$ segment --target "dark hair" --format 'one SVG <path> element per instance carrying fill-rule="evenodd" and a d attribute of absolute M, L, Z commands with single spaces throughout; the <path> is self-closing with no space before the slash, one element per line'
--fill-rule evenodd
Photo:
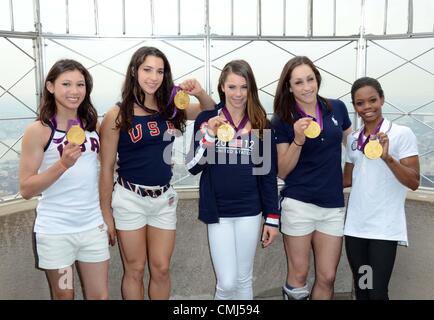
<path fill-rule="evenodd" d="M 51 124 L 51 120 L 56 114 L 56 104 L 54 94 L 50 93 L 47 88 L 47 82 L 54 83 L 59 76 L 64 72 L 77 70 L 84 76 L 86 91 L 86 93 L 83 101 L 78 108 L 77 113 L 78 117 L 82 122 L 85 130 L 92 131 L 96 130 L 97 118 L 97 112 L 91 101 L 90 95 L 93 87 L 93 82 L 92 77 L 86 68 L 80 63 L 74 60 L 68 59 L 63 59 L 58 61 L 52 66 L 47 75 L 44 83 L 44 87 L 40 104 L 38 108 L 38 113 L 37 120 L 41 121 L 44 124 L 49 125 Z"/>
<path fill-rule="evenodd" d="M 364 77 L 357 79 L 353 84 L 351 90 L 351 97 L 353 105 L 354 103 L 354 97 L 357 90 L 366 86 L 369 86 L 375 89 L 381 98 L 384 98 L 384 94 L 383 90 L 379 81 L 373 78 L 369 77 Z"/>
<path fill-rule="evenodd" d="M 143 104 L 145 100 L 145 95 L 138 81 L 137 77 L 138 69 L 148 56 L 153 56 L 161 58 L 164 64 L 164 71 L 163 80 L 161 85 L 156 92 L 155 95 L 159 109 L 159 113 L 167 120 L 171 120 L 175 128 L 184 131 L 186 118 L 185 111 L 181 110 L 177 110 L 176 115 L 172 120 L 171 118 L 175 110 L 175 106 L 173 101 L 168 105 L 172 89 L 174 86 L 170 65 L 166 56 L 158 48 L 145 46 L 138 49 L 133 55 L 128 66 L 125 79 L 122 90 L 122 100 L 120 103 L 120 111 L 116 120 L 116 127 L 126 131 L 132 127 L 132 120 L 134 113 L 134 104 L 136 101 L 135 95 L 138 101 Z"/>
<path fill-rule="evenodd" d="M 226 80 L 228 75 L 232 73 L 242 77 L 246 80 L 248 94 L 247 95 L 247 113 L 253 129 L 260 129 L 260 135 L 262 138 L 262 130 L 268 127 L 269 125 L 266 112 L 259 99 L 257 86 L 253 72 L 249 64 L 243 60 L 233 60 L 226 64 L 221 73 L 218 84 L 218 91 L 221 102 L 225 102 L 226 96 L 222 89 Z"/>
<path fill-rule="evenodd" d="M 278 116 L 282 120 L 290 123 L 294 123 L 294 115 L 296 112 L 296 102 L 293 94 L 290 90 L 290 81 L 293 70 L 300 65 L 306 65 L 310 67 L 314 73 L 318 85 L 318 89 L 320 88 L 322 80 L 320 72 L 309 58 L 305 56 L 295 56 L 286 63 L 281 73 L 276 92 L 273 105 L 274 114 Z M 329 112 L 331 111 L 331 105 L 327 99 L 318 95 L 319 99 L 324 102 Z"/>

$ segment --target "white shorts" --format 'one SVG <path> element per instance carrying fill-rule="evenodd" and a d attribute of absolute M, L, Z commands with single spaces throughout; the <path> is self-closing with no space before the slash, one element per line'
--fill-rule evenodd
<path fill-rule="evenodd" d="M 112 206 L 116 229 L 121 230 L 136 230 L 148 225 L 158 228 L 168 230 L 175 230 L 177 221 L 176 212 L 178 197 L 176 192 L 172 186 L 163 194 L 156 198 L 148 196 L 143 197 L 132 191 L 125 188 L 116 182 L 112 196 Z"/>
<path fill-rule="evenodd" d="M 345 212 L 344 207 L 336 208 L 325 208 L 312 204 L 285 197 L 281 204 L 281 233 L 291 236 L 303 236 L 311 233 L 316 230 L 325 234 L 339 237 L 343 235 Z"/>
<path fill-rule="evenodd" d="M 110 258 L 108 238 L 106 225 L 104 224 L 99 226 L 82 232 L 67 234 L 48 234 L 36 233 L 36 247 L 38 258 L 38 264 L 40 268 L 49 270 L 58 269 L 62 269 L 72 265 L 77 261 L 84 262 L 93 263 L 105 261 Z"/>

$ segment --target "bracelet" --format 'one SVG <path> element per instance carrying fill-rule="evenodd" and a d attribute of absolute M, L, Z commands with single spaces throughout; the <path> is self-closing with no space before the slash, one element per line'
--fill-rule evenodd
<path fill-rule="evenodd" d="M 70 169 L 64 164 L 65 163 L 61 160 L 63 159 L 59 159 L 59 163 L 63 169 L 64 168 L 66 170 Z"/>
<path fill-rule="evenodd" d="M 293 143 L 297 146 L 301 147 L 305 144 L 304 143 L 302 144 L 298 144 L 295 140 L 294 138 Z"/>

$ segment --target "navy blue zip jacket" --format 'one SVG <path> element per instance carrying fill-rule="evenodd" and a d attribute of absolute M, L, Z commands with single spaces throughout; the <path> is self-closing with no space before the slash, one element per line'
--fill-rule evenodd
<path fill-rule="evenodd" d="M 277 175 L 277 153 L 274 133 L 272 129 L 264 130 L 263 139 L 259 139 L 257 133 L 253 131 L 243 134 L 229 142 L 223 142 L 207 134 L 206 127 L 208 119 L 217 116 L 224 104 L 220 103 L 215 110 L 205 111 L 199 114 L 194 124 L 193 140 L 187 159 L 187 168 L 191 174 L 195 175 L 202 172 L 200 182 L 199 219 L 205 223 L 218 223 L 220 218 L 252 216 L 262 213 L 265 219 L 265 224 L 278 227 L 280 215 L 278 208 Z"/>

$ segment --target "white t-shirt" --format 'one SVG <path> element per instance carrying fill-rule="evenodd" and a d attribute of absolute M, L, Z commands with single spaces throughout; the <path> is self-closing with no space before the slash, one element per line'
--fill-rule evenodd
<path fill-rule="evenodd" d="M 363 127 L 349 135 L 346 147 L 346 161 L 354 165 L 352 176 L 352 187 L 348 203 L 344 234 L 361 238 L 398 241 L 399 245 L 408 245 L 405 211 L 405 200 L 408 189 L 400 183 L 393 173 L 382 159 L 370 160 L 357 148 L 357 139 Z M 387 132 L 389 139 L 389 153 L 396 161 L 408 157 L 418 155 L 417 140 L 410 128 L 394 124 L 384 119 L 379 132 Z"/>
<path fill-rule="evenodd" d="M 89 230 L 104 223 L 100 207 L 98 189 L 98 171 L 99 163 L 97 159 L 100 147 L 98 134 L 94 131 L 93 132 L 85 131 L 86 135 L 86 139 L 82 147 L 82 151 L 81 155 L 72 167 L 65 171 L 60 178 L 49 187 L 43 191 L 36 210 L 37 214 L 34 229 L 35 233 L 52 234 L 64 234 L 75 233 Z M 60 159 L 60 154 L 66 142 L 65 133 L 66 132 L 55 130 L 44 153 L 44 157 L 39 172 L 44 172 L 56 162 Z"/>

